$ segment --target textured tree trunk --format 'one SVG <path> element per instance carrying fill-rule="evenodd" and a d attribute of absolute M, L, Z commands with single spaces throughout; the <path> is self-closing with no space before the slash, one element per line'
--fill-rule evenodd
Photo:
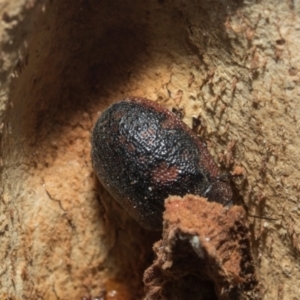
<path fill-rule="evenodd" d="M 92 168 L 90 156 L 90 134 L 96 120 L 104 109 L 112 103 L 127 96 L 147 97 L 178 113 L 190 127 L 198 120 L 197 132 L 206 140 L 209 150 L 220 167 L 227 172 L 241 168 L 244 178 L 235 182 L 235 199 L 247 210 L 252 250 L 262 299 L 298 299 L 300 295 L 299 243 L 300 227 L 299 183 L 300 179 L 300 27 L 300 0 L 227 1 L 181 0 L 136 1 L 130 0 L 66 0 L 62 1 L 0 0 L 1 23 L 0 58 L 1 175 L 0 228 L 0 299 L 144 299 L 143 273 L 153 260 L 152 244 L 161 238 L 161 234 L 144 230 L 124 212 L 98 182 Z"/>

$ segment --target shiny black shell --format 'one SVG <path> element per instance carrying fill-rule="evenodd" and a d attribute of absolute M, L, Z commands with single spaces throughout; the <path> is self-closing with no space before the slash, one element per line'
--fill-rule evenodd
<path fill-rule="evenodd" d="M 208 151 L 206 145 L 193 131 L 171 112 L 154 102 L 143 98 L 128 98 L 112 105 L 102 113 L 95 126 L 92 135 L 92 160 L 94 169 L 99 179 L 104 186 L 126 211 L 144 227 L 151 230 L 160 230 L 162 226 L 162 216 L 164 208 L 164 200 L 171 195 L 183 196 L 187 194 L 201 195 L 212 201 L 216 201 L 225 204 L 231 201 L 232 192 L 229 184 L 218 179 L 219 170 Z"/>

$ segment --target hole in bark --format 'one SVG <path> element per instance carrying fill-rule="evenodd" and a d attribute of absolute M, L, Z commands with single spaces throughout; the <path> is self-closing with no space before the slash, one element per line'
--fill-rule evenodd
<path fill-rule="evenodd" d="M 154 1 L 149 4 L 126 1 L 91 1 L 46 2 L 33 25 L 32 34 L 28 41 L 27 54 L 18 69 L 17 77 L 14 81 L 9 111 L 6 117 L 3 143 L 5 176 L 14 180 L 4 182 L 4 203 L 11 205 L 8 216 L 13 225 L 10 234 L 18 236 L 16 254 L 23 258 L 26 268 L 23 283 L 31 294 L 27 298 L 33 298 L 42 295 L 45 299 L 87 297 L 117 293 L 120 299 L 140 299 L 143 294 L 142 273 L 153 257 L 151 246 L 158 238 L 158 234 L 144 231 L 121 209 L 98 183 L 93 172 L 90 159 L 90 135 L 93 125 L 103 109 L 113 102 L 131 94 L 139 96 L 155 96 L 159 99 L 169 99 L 164 85 L 175 71 L 169 72 L 178 63 L 190 66 L 210 44 L 215 35 L 203 36 L 203 49 L 188 47 L 185 14 L 176 7 L 163 1 Z M 220 18 L 216 18 L 216 9 L 207 7 L 209 14 L 201 13 L 203 24 L 213 24 L 218 34 L 222 36 L 225 16 L 221 3 L 218 11 Z M 209 69 L 200 59 L 196 69 L 201 73 Z M 195 282 L 196 277 L 187 276 L 183 282 Z M 201 30 L 194 28 L 196 38 Z M 186 290 L 184 284 L 180 292 L 184 294 Z M 222 49 L 229 52 L 229 48 L 226 44 Z M 161 89 L 162 97 L 156 92 Z M 191 76 L 188 69 L 187 79 Z M 13 224 L 22 224 L 21 228 Z"/>

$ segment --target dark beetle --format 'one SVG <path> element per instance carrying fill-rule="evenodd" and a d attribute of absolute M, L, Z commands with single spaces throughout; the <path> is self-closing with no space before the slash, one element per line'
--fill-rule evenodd
<path fill-rule="evenodd" d="M 95 126 L 92 136 L 92 156 L 93 166 L 102 184 L 111 194 L 128 212 L 134 218 L 145 228 L 153 230 L 162 230 L 162 216 L 164 208 L 164 200 L 170 195 L 176 195 L 195 194 L 223 204 L 228 204 L 232 196 L 232 191 L 230 185 L 220 179 L 218 168 L 208 151 L 205 143 L 186 125 L 171 112 L 154 102 L 143 98 L 127 98 L 114 104 L 102 113 Z"/>

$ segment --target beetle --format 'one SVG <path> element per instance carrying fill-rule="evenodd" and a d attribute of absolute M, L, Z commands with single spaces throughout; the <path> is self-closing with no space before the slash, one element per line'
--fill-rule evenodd
<path fill-rule="evenodd" d="M 183 196 L 187 194 L 193 194 L 205 197 L 210 201 L 215 201 L 225 205 L 231 202 L 232 190 L 230 184 L 222 179 L 217 165 L 209 153 L 205 142 L 199 137 L 182 121 L 176 115 L 154 101 L 143 98 L 131 97 L 115 103 L 106 109 L 97 121 L 92 133 L 92 149 L 91 154 L 93 167 L 101 183 L 124 209 L 145 228 L 151 230 L 162 230 L 162 217 L 164 209 L 164 200 L 171 195 Z"/>

